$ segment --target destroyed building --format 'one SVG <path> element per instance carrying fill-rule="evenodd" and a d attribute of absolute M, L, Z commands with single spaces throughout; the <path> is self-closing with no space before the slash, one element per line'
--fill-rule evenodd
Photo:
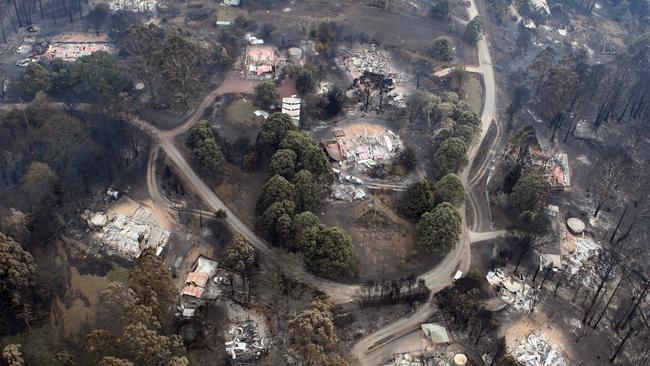
<path fill-rule="evenodd" d="M 394 157 L 403 147 L 400 137 L 391 131 L 380 126 L 349 126 L 346 128 L 341 128 L 337 129 L 332 132 L 332 137 L 322 139 L 321 143 L 331 159 L 337 162 L 345 162 L 371 168 L 380 162 L 387 161 Z"/>
<path fill-rule="evenodd" d="M 243 61 L 243 66 L 245 74 L 248 78 L 274 78 L 278 60 L 278 54 L 276 48 L 271 46 L 255 45 L 248 45 L 246 49 Z"/>
<path fill-rule="evenodd" d="M 115 43 L 108 40 L 108 35 L 95 35 L 75 33 L 66 33 L 52 38 L 50 43 L 42 56 L 45 60 L 50 61 L 57 59 L 69 62 L 72 62 L 83 56 L 88 56 L 95 52 L 102 51 L 113 53 L 115 50 Z"/>
<path fill-rule="evenodd" d="M 253 320 L 247 319 L 231 328 L 227 335 L 228 342 L 225 342 L 226 350 L 234 364 L 246 363 L 253 362 L 262 358 L 268 353 L 269 340 L 265 339 L 258 326 Z"/>
<path fill-rule="evenodd" d="M 133 260 L 139 257 L 143 249 L 148 248 L 155 248 L 159 254 L 159 248 L 163 248 L 169 240 L 170 236 L 170 232 L 161 228 L 158 224 L 151 211 L 143 207 L 139 206 L 132 215 L 127 215 L 120 213 L 115 213 L 105 214 L 100 212 L 91 214 L 89 213 L 83 215 L 90 228 L 94 230 L 93 238 L 102 248 L 110 254 L 115 254 L 126 259 Z"/>
<path fill-rule="evenodd" d="M 519 281 L 505 274 L 504 270 L 496 269 L 493 271 L 489 271 L 485 277 L 489 284 L 496 287 L 500 290 L 501 298 L 504 302 L 513 306 L 513 308 L 519 311 L 531 312 L 534 310 L 538 297 L 537 291 L 529 285 Z"/>
<path fill-rule="evenodd" d="M 546 336 L 545 336 L 532 333 L 513 350 L 512 355 L 522 366 L 568 366 L 569 364 L 563 350 L 558 346 L 550 342 Z"/>
<path fill-rule="evenodd" d="M 109 9 L 114 12 L 121 11 L 125 11 L 139 13 L 151 13 L 156 11 L 159 0 L 111 0 L 109 3 Z"/>
<path fill-rule="evenodd" d="M 339 49 L 340 58 L 337 58 L 337 62 L 348 74 L 353 81 L 359 79 L 365 72 L 369 72 L 383 75 L 392 80 L 392 88 L 386 95 L 386 104 L 393 105 L 399 107 L 405 107 L 405 97 L 413 91 L 414 87 L 411 76 L 396 69 L 393 64 L 391 56 L 388 52 L 373 44 L 368 47 L 359 45 L 354 47 Z"/>

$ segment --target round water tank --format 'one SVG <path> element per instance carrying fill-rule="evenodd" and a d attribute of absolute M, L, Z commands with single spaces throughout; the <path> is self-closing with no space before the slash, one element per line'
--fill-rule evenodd
<path fill-rule="evenodd" d="M 580 234 L 584 231 L 585 227 L 585 223 L 581 220 L 577 218 L 569 218 L 567 221 L 567 225 L 570 231 L 574 234 Z"/>
<path fill-rule="evenodd" d="M 454 365 L 458 366 L 462 366 L 466 365 L 468 361 L 467 356 L 466 356 L 463 354 L 459 353 L 454 356 Z"/>

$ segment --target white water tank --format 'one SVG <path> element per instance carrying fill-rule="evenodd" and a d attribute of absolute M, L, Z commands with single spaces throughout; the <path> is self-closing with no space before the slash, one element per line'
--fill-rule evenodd
<path fill-rule="evenodd" d="M 454 365 L 459 366 L 464 366 L 467 364 L 468 360 L 466 355 L 459 353 L 455 355 L 454 356 Z"/>

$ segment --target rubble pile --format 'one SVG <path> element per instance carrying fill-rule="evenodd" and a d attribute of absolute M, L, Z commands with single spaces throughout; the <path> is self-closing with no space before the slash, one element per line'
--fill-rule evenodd
<path fill-rule="evenodd" d="M 570 255 L 566 259 L 567 265 L 572 275 L 578 274 L 577 273 L 589 259 L 597 255 L 601 247 L 589 237 L 587 236 L 574 237 L 575 247 Z"/>
<path fill-rule="evenodd" d="M 397 153 L 403 149 L 403 144 L 400 137 L 392 131 L 382 127 L 376 126 L 363 126 L 349 127 L 345 129 L 335 130 L 333 138 L 324 139 L 320 142 L 325 148 L 328 154 L 333 160 L 337 161 L 354 163 L 359 169 L 368 169 L 376 166 L 378 162 L 387 161 L 395 157 Z"/>
<path fill-rule="evenodd" d="M 549 341 L 547 337 L 538 335 L 531 333 L 512 353 L 513 357 L 523 366 L 567 366 L 569 365 L 562 349 Z"/>
<path fill-rule="evenodd" d="M 409 75 L 398 71 L 393 66 L 390 54 L 373 44 L 369 46 L 359 46 L 351 48 L 341 48 L 339 51 L 341 57 L 337 59 L 337 63 L 342 66 L 353 80 L 359 78 L 365 71 L 381 74 L 391 78 L 393 81 L 394 89 L 387 94 L 389 104 L 395 104 L 402 107 L 405 106 L 404 101 L 407 94 L 404 84 L 410 83 L 412 80 Z"/>
<path fill-rule="evenodd" d="M 265 343 L 268 344 L 258 330 L 258 326 L 254 321 L 249 319 L 235 326 L 229 331 L 227 336 L 230 340 L 225 343 L 226 350 L 232 359 L 236 362 L 248 362 L 258 360 L 266 355 L 268 351 Z"/>
<path fill-rule="evenodd" d="M 144 13 L 149 12 L 153 12 L 157 9 L 158 0 L 111 0 L 109 3 L 109 7 L 111 11 L 119 11 L 140 12 Z"/>
<path fill-rule="evenodd" d="M 347 71 L 353 79 L 360 77 L 365 71 L 387 75 L 392 74 L 391 59 L 390 55 L 373 44 L 369 48 L 365 47 L 358 47 L 346 50 L 342 52 L 343 58 L 343 62 Z"/>
<path fill-rule="evenodd" d="M 367 194 L 364 189 L 350 184 L 336 184 L 332 186 L 332 191 L 330 197 L 333 199 L 342 201 L 351 202 L 355 200 L 361 200 L 365 198 Z"/>
<path fill-rule="evenodd" d="M 492 286 L 496 286 L 503 289 L 501 292 L 501 297 L 503 301 L 513 306 L 516 310 L 521 311 L 532 312 L 538 299 L 538 295 L 536 290 L 530 286 L 519 282 L 506 275 L 503 271 L 497 269 L 493 272 L 491 271 L 485 276 L 487 280 Z"/>
<path fill-rule="evenodd" d="M 104 249 L 127 259 L 133 260 L 139 257 L 142 250 L 146 248 L 158 248 L 166 245 L 170 237 L 170 233 L 159 226 L 151 211 L 143 207 L 138 207 L 135 211 L 133 215 L 129 216 L 119 213 L 115 213 L 107 215 L 102 213 L 87 214 L 86 219 L 90 227 L 95 230 L 94 238 Z"/>

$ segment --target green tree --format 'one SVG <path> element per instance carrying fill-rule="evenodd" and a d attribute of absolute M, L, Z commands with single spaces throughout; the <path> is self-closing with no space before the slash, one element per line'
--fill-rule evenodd
<path fill-rule="evenodd" d="M 448 203 L 442 203 L 430 212 L 423 214 L 416 226 L 416 236 L 417 244 L 423 248 L 438 256 L 446 254 L 459 241 L 462 228 L 462 219 L 460 215 L 452 205 Z"/>
<path fill-rule="evenodd" d="M 439 61 L 449 61 L 453 60 L 454 56 L 455 48 L 452 41 L 449 37 L 441 36 L 436 38 L 431 49 L 431 57 Z"/>
<path fill-rule="evenodd" d="M 295 199 L 297 212 L 312 211 L 319 206 L 322 196 L 322 192 L 316 181 L 313 178 L 312 174 L 307 170 L 304 169 L 297 173 L 293 180 L 293 183 L 295 187 L 296 193 Z"/>
<path fill-rule="evenodd" d="M 3 310 L 2 317 L 10 319 L 15 318 L 19 318 L 18 314 L 24 314 L 24 309 L 31 306 L 31 302 L 29 298 L 29 294 L 34 283 L 37 267 L 31 254 L 23 249 L 21 245 L 15 242 L 16 241 L 0 232 L 0 304 Z"/>
<path fill-rule="evenodd" d="M 223 260 L 225 266 L 236 271 L 246 274 L 250 273 L 252 271 L 255 260 L 255 250 L 247 239 L 240 234 L 237 234 L 229 244 L 225 247 L 222 260 Z"/>
<path fill-rule="evenodd" d="M 263 153 L 274 152 L 290 131 L 295 131 L 296 127 L 295 127 L 291 118 L 289 115 L 282 113 L 273 113 L 268 118 L 260 130 L 258 134 L 256 143 L 259 151 Z"/>
<path fill-rule="evenodd" d="M 213 177 L 218 177 L 224 172 L 225 166 L 225 159 L 221 150 L 214 140 L 203 140 L 198 142 L 196 146 L 192 151 L 193 156 L 198 162 L 200 167 L 209 175 Z"/>
<path fill-rule="evenodd" d="M 172 357 L 167 364 L 167 366 L 189 366 L 189 360 L 185 357 Z"/>
<path fill-rule="evenodd" d="M 287 179 L 292 179 L 295 173 L 295 169 L 297 157 L 296 153 L 292 150 L 288 149 L 279 149 L 273 156 L 269 165 L 268 172 L 269 176 L 280 175 Z"/>
<path fill-rule="evenodd" d="M 156 63 L 153 65 L 157 70 L 164 86 L 162 90 L 166 101 L 173 109 L 186 110 L 194 99 L 207 87 L 209 82 L 208 71 L 214 64 L 216 59 L 215 55 L 223 52 L 220 45 L 208 40 L 194 38 L 189 31 L 173 25 L 166 33 L 163 43 L 158 50 L 154 50 Z"/>
<path fill-rule="evenodd" d="M 73 70 L 73 81 L 75 94 L 80 96 L 100 98 L 115 98 L 123 90 L 127 83 L 126 77 L 111 55 L 104 51 L 98 51 L 86 56 L 83 56 L 76 60 Z M 106 99 L 98 99 L 102 102 Z"/>
<path fill-rule="evenodd" d="M 141 255 L 136 261 L 134 266 L 130 271 L 128 280 L 129 286 L 134 292 L 141 303 L 153 309 L 155 317 L 161 320 L 168 310 L 170 305 L 176 300 L 176 292 L 172 282 L 171 275 L 167 268 L 163 263 L 161 258 L 155 254 L 153 249 L 149 248 L 142 251 Z"/>
<path fill-rule="evenodd" d="M 293 151 L 296 153 L 298 160 L 302 160 L 305 150 L 309 147 L 316 144 L 315 143 L 311 136 L 307 133 L 303 131 L 288 131 L 284 139 L 280 142 L 279 149 L 288 149 Z"/>
<path fill-rule="evenodd" d="M 482 19 L 478 16 L 476 16 L 467 24 L 464 35 L 465 40 L 473 44 L 474 44 L 481 40 L 486 29 L 485 24 Z"/>
<path fill-rule="evenodd" d="M 132 358 L 137 364 L 146 365 L 156 364 L 171 356 L 174 351 L 182 346 L 182 341 L 178 335 L 170 337 L 161 334 L 157 331 L 140 322 L 136 322 L 125 327 L 118 341 L 120 345 Z"/>
<path fill-rule="evenodd" d="M 267 109 L 276 102 L 277 96 L 277 89 L 274 83 L 269 81 L 264 81 L 255 87 L 254 92 L 255 102 L 258 106 L 262 108 Z"/>
<path fill-rule="evenodd" d="M 334 175 L 328 158 L 321 148 L 316 144 L 311 136 L 304 132 L 296 131 L 289 131 L 280 144 L 280 149 L 288 149 L 292 150 L 296 153 L 298 161 L 297 168 L 308 170 L 319 184 L 324 187 L 331 185 L 334 179 Z"/>
<path fill-rule="evenodd" d="M 468 126 L 476 133 L 480 132 L 481 128 L 481 120 L 479 115 L 472 111 L 468 111 L 466 110 L 461 112 L 456 119 L 457 125 L 464 126 Z"/>
<path fill-rule="evenodd" d="M 449 5 L 448 0 L 441 0 L 441 1 L 431 8 L 431 15 L 437 18 L 442 19 L 446 19 L 449 17 L 450 13 Z"/>
<path fill-rule="evenodd" d="M 104 357 L 100 363 L 99 362 L 98 366 L 133 366 L 135 365 L 131 362 L 127 360 L 108 356 L 109 357 Z"/>
<path fill-rule="evenodd" d="M 51 203 L 55 200 L 53 197 L 58 179 L 56 174 L 47 164 L 40 162 L 33 162 L 30 166 L 23 178 L 22 188 L 29 198 L 29 200 L 33 207 L 41 207 L 42 204 Z"/>
<path fill-rule="evenodd" d="M 305 149 L 299 158 L 299 162 L 303 168 L 309 171 L 317 182 L 323 187 L 329 188 L 333 182 L 335 175 L 329 162 L 328 158 L 321 148 L 319 148 L 316 144 L 312 144 Z"/>
<path fill-rule="evenodd" d="M 98 3 L 93 9 L 89 11 L 86 18 L 89 25 L 92 26 L 98 36 L 99 36 L 99 30 L 107 21 L 110 14 L 110 10 L 107 4 L 103 3 Z"/>
<path fill-rule="evenodd" d="M 464 141 L 469 145 L 472 141 L 474 137 L 475 133 L 474 129 L 472 127 L 465 125 L 458 125 L 454 126 L 453 131 L 452 137 L 455 137 L 460 138 Z"/>
<path fill-rule="evenodd" d="M 480 290 L 475 288 L 464 291 L 455 288 L 450 292 L 441 297 L 440 306 L 443 309 L 451 315 L 456 326 L 461 329 L 465 329 L 472 318 L 478 311 L 481 305 L 480 296 Z"/>
<path fill-rule="evenodd" d="M 435 190 L 435 200 L 437 204 L 447 202 L 458 208 L 464 202 L 465 192 L 461 180 L 454 174 L 449 173 L 436 183 Z"/>
<path fill-rule="evenodd" d="M 261 236 L 277 245 L 284 246 L 288 246 L 292 238 L 292 218 L 295 212 L 295 203 L 291 200 L 285 200 L 280 202 L 276 202 L 270 205 L 256 221 L 256 229 L 260 234 Z"/>
<path fill-rule="evenodd" d="M 297 92 L 302 96 L 303 96 L 313 91 L 316 85 L 316 82 L 313 74 L 311 70 L 303 67 L 296 73 L 295 80 L 295 84 Z"/>
<path fill-rule="evenodd" d="M 433 162 L 437 174 L 441 176 L 457 172 L 467 164 L 467 157 L 466 157 L 468 146 L 465 141 L 459 138 L 452 137 L 442 143 L 434 155 Z"/>
<path fill-rule="evenodd" d="M 206 120 L 201 120 L 194 125 L 189 131 L 188 136 L 184 144 L 191 150 L 195 149 L 200 141 L 212 139 L 216 139 L 212 128 Z"/>
<path fill-rule="evenodd" d="M 255 250 L 247 239 L 240 234 L 237 234 L 224 250 L 223 255 L 223 261 L 224 265 L 232 270 L 228 272 L 228 275 L 231 288 L 231 295 L 234 295 L 234 275 L 233 270 L 241 274 L 242 284 L 242 289 L 245 289 L 246 277 L 252 274 L 253 267 L 255 260 Z"/>
<path fill-rule="evenodd" d="M 303 254 L 307 266 L 313 273 L 327 277 L 336 277 L 352 270 L 356 262 L 356 254 L 351 239 L 347 233 L 339 228 L 320 225 L 310 227 L 298 233 L 295 239 L 297 246 Z"/>
<path fill-rule="evenodd" d="M 398 211 L 404 216 L 412 220 L 417 220 L 425 213 L 434 208 L 434 196 L 431 184 L 428 180 L 422 179 L 409 186 L 401 196 L 397 204 Z"/>
<path fill-rule="evenodd" d="M 274 203 L 286 200 L 294 201 L 296 193 L 295 186 L 283 177 L 279 175 L 275 175 L 269 179 L 264 186 L 256 207 L 258 212 L 263 212 Z"/>
<path fill-rule="evenodd" d="M 38 63 L 32 62 L 26 67 L 25 71 L 22 76 L 22 83 L 26 90 L 31 93 L 35 94 L 40 91 L 45 92 L 49 91 L 52 84 L 51 77 L 48 71 L 45 67 Z"/>
<path fill-rule="evenodd" d="M 542 176 L 538 175 L 529 175 L 518 180 L 508 198 L 510 206 L 519 213 L 526 211 L 536 212 L 541 209 L 548 193 L 549 186 Z"/>
<path fill-rule="evenodd" d="M 321 365 L 344 366 L 348 364 L 335 354 L 339 342 L 333 320 L 333 316 L 331 311 L 332 306 L 323 302 L 314 302 L 311 307 L 297 314 L 287 322 L 289 339 L 289 347 L 300 356 L 306 365 Z"/>
<path fill-rule="evenodd" d="M 311 212 L 306 211 L 298 214 L 293 217 L 292 226 L 292 236 L 294 240 L 292 244 L 292 249 L 297 249 L 297 244 L 296 246 L 295 239 L 303 232 L 309 228 L 321 225 L 319 218 Z"/>

